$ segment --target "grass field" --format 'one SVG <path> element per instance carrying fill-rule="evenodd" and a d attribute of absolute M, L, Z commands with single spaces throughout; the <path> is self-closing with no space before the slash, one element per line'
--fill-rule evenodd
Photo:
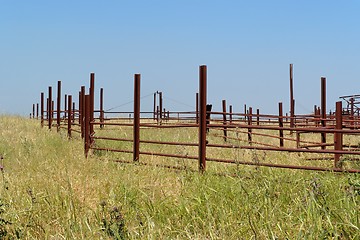
<path fill-rule="evenodd" d="M 83 142 L 76 137 L 69 141 L 64 130 L 59 134 L 41 127 L 38 121 L 12 116 L 0 116 L 0 154 L 3 158 L 1 162 L 0 199 L 0 239 L 211 239 L 360 239 L 360 175 L 339 173 L 276 169 L 260 167 L 232 166 L 221 164 L 209 164 L 209 170 L 204 175 L 191 171 L 180 171 L 136 164 L 123 164 L 110 161 L 116 158 L 131 161 L 133 155 L 125 154 L 95 153 L 87 159 L 83 156 Z M 140 161 L 183 165 L 196 170 L 196 162 L 145 156 Z M 182 132 L 173 132 L 156 137 L 167 139 L 172 138 L 177 141 L 183 138 Z M 299 161 L 297 154 L 277 153 L 273 156 L 292 161 Z M 196 154 L 196 149 L 176 149 L 178 153 L 191 155 Z M 227 156 L 247 157 L 251 153 L 237 152 L 229 152 Z M 223 172 L 236 173 L 236 176 L 220 176 L 213 173 Z M 153 133 L 142 132 L 144 138 L 154 138 Z M 191 133 L 187 133 L 190 140 L 194 138 Z M 147 146 L 151 150 L 160 150 Z"/>

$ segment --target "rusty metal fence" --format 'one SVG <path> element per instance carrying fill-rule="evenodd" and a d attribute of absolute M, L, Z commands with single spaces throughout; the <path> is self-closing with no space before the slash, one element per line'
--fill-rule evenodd
<path fill-rule="evenodd" d="M 231 105 L 227 111 L 226 100 L 222 101 L 222 112 L 207 111 L 207 67 L 204 65 L 199 67 L 199 91 L 196 95 L 196 106 L 194 111 L 182 112 L 170 112 L 162 108 L 162 92 L 154 92 L 154 109 L 150 112 L 140 112 L 140 74 L 134 74 L 134 91 L 133 100 L 134 106 L 132 112 L 113 112 L 104 110 L 103 97 L 103 88 L 100 89 L 100 110 L 94 110 L 95 78 L 94 72 L 90 74 L 90 86 L 87 95 L 85 85 L 79 89 L 77 109 L 71 95 L 65 95 L 63 111 L 61 105 L 61 82 L 58 81 L 56 108 L 54 111 L 54 102 L 52 96 L 52 87 L 49 86 L 47 100 L 44 93 L 40 93 L 40 109 L 38 104 L 33 104 L 31 117 L 39 119 L 42 127 L 55 128 L 59 131 L 65 129 L 70 139 L 76 133 L 84 139 L 84 152 L 86 156 L 92 151 L 118 152 L 132 154 L 132 162 L 140 162 L 142 154 L 170 158 L 194 160 L 198 162 L 198 168 L 201 172 L 205 171 L 207 162 L 216 162 L 241 165 L 249 165 L 309 170 L 360 173 L 359 162 L 359 143 L 355 142 L 344 143 L 343 138 L 355 138 L 360 135 L 359 127 L 360 123 L 359 116 L 344 114 L 341 101 L 336 102 L 336 112 L 326 114 L 326 79 L 321 77 L 321 108 L 314 106 L 314 113 L 306 115 L 295 115 L 293 109 L 294 99 L 291 99 L 291 110 L 289 115 L 284 116 L 282 103 L 278 104 L 278 115 L 261 114 L 258 108 L 254 114 L 252 108 L 245 105 L 243 113 L 233 113 Z M 250 161 L 238 159 L 219 157 L 217 153 L 226 150 L 230 151 L 273 152 L 282 152 L 307 154 L 303 164 L 288 164 L 292 161 L 271 161 L 275 159 Z M 152 129 L 180 129 L 196 132 L 196 137 L 189 142 L 181 141 L 168 141 L 161 139 L 141 139 L 141 133 Z M 158 145 L 177 146 L 183 148 L 187 147 L 198 150 L 190 154 L 168 153 L 145 150 L 141 147 L 145 145 Z M 125 137 L 110 136 L 105 133 L 118 128 L 126 129 L 132 135 Z M 110 142 L 124 142 L 129 144 L 126 148 L 106 146 Z M 307 135 L 312 135 L 316 140 L 308 140 Z M 314 164 L 319 161 L 325 161 L 329 164 Z M 117 114 L 122 116 L 110 117 Z M 96 144 L 101 141 L 102 145 Z M 310 158 L 309 154 L 315 155 Z M 292 70 L 290 76 L 292 81 Z M 156 100 L 158 96 L 158 107 Z"/>

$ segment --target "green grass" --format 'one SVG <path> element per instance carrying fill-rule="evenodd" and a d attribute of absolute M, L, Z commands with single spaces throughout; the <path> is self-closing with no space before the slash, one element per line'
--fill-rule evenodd
<path fill-rule="evenodd" d="M 204 175 L 191 171 L 179 171 L 151 166 L 115 163 L 112 159 L 132 160 L 131 154 L 95 153 L 86 159 L 83 153 L 83 143 L 77 136 L 68 141 L 65 131 L 58 133 L 41 128 L 38 121 L 11 116 L 0 116 L 0 153 L 3 157 L 0 185 L 0 238 L 17 239 L 287 239 L 360 239 L 360 174 L 341 174 L 337 173 L 276 169 L 262 167 L 232 166 L 224 164 L 208 163 L 209 170 Z M 197 141 L 196 134 L 182 130 L 167 130 L 163 132 L 142 132 L 142 138 L 180 141 Z M 181 165 L 196 170 L 197 166 L 196 162 L 189 160 L 171 159 L 142 155 L 140 161 Z M 197 148 L 183 148 L 143 145 L 143 150 L 164 151 L 176 151 L 180 154 L 197 155 Z M 212 152 L 208 154 L 221 154 L 225 157 L 253 158 L 252 152 L 242 150 L 238 153 L 231 149 L 228 153 Z M 276 153 L 272 156 L 289 161 L 299 161 L 298 154 Z M 235 173 L 238 177 L 220 176 L 215 172 L 224 172 Z M 127 133 L 131 138 L 131 130 Z"/>

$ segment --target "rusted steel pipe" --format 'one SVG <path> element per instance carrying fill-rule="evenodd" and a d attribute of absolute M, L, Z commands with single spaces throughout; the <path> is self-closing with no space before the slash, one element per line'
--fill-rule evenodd
<path fill-rule="evenodd" d="M 294 111 L 295 113 L 294 108 L 294 102 L 293 85 L 293 64 L 290 64 L 290 127 L 293 128 L 294 128 L 294 115 L 295 117 Z"/>
<path fill-rule="evenodd" d="M 61 81 L 58 81 L 57 88 L 57 131 L 61 130 L 60 129 L 60 123 L 61 107 Z"/>
<path fill-rule="evenodd" d="M 321 77 L 321 120 L 321 124 L 323 128 L 326 127 L 326 120 L 325 122 L 326 116 L 326 79 L 325 77 Z M 321 133 L 321 141 L 324 145 L 326 142 L 326 133 Z M 322 149 L 326 149 L 326 146 L 322 146 Z"/>
<path fill-rule="evenodd" d="M 163 112 L 163 99 L 162 92 L 159 92 L 159 115 L 160 125 L 162 122 L 163 114 L 162 110 Z"/>
<path fill-rule="evenodd" d="M 249 107 L 248 114 L 248 126 L 252 126 L 252 107 Z M 251 146 L 252 138 L 252 128 L 248 128 L 248 141 Z"/>
<path fill-rule="evenodd" d="M 196 124 L 199 124 L 199 93 L 196 93 Z"/>
<path fill-rule="evenodd" d="M 104 126 L 104 116 L 103 101 L 103 88 L 100 88 L 100 124 L 101 122 L 100 126 L 101 130 Z"/>
<path fill-rule="evenodd" d="M 84 142 L 85 156 L 88 157 L 89 150 L 91 146 L 90 141 L 90 120 L 91 96 L 89 95 L 85 95 L 85 99 L 84 104 L 85 105 L 84 110 Z"/>
<path fill-rule="evenodd" d="M 39 117 L 39 103 L 37 103 L 36 106 L 36 119 L 40 118 Z"/>
<path fill-rule="evenodd" d="M 203 173 L 206 169 L 206 131 L 207 125 L 206 120 L 207 90 L 207 66 L 202 64 L 199 68 L 199 93 L 200 97 L 199 106 L 199 150 L 198 158 L 199 162 L 199 171 Z"/>
<path fill-rule="evenodd" d="M 223 117 L 223 126 L 224 124 L 223 131 L 224 136 L 223 138 L 226 143 L 227 140 L 227 130 L 226 126 L 227 122 L 226 115 L 226 100 L 222 100 Z"/>
<path fill-rule="evenodd" d="M 337 130 L 341 130 L 342 128 L 342 103 L 343 102 L 340 101 L 336 102 L 336 128 Z M 342 137 L 342 133 L 335 133 L 334 136 L 334 149 L 337 150 L 342 150 L 342 145 L 343 145 L 342 141 L 343 135 Z M 334 167 L 337 168 L 341 168 L 340 157 L 342 156 L 339 154 L 335 154 L 334 157 Z"/>
<path fill-rule="evenodd" d="M 68 100 L 69 106 L 67 110 L 68 110 L 67 125 L 68 134 L 68 138 L 71 138 L 71 132 L 72 116 L 72 95 L 68 95 Z"/>
<path fill-rule="evenodd" d="M 134 77 L 134 111 L 133 130 L 133 141 L 134 139 L 133 146 L 133 161 L 139 161 L 140 149 L 140 74 L 135 74 Z"/>
<path fill-rule="evenodd" d="M 94 112 L 95 94 L 95 73 L 90 73 L 90 90 L 89 88 L 90 101 L 90 133 L 92 136 L 94 132 L 93 125 L 94 124 L 91 124 L 94 120 Z"/>
<path fill-rule="evenodd" d="M 82 133 L 81 135 L 83 139 L 85 136 L 85 123 L 84 123 L 86 107 L 85 99 L 86 97 L 85 90 L 85 86 L 81 86 L 81 106 L 82 104 L 81 109 L 81 128 Z"/>
<path fill-rule="evenodd" d="M 155 91 L 153 98 L 153 119 L 155 122 L 156 118 L 156 93 Z"/>
<path fill-rule="evenodd" d="M 283 128 L 282 130 L 283 126 L 283 109 L 282 102 L 279 102 L 278 106 L 279 108 L 279 133 L 280 147 L 284 147 L 284 139 Z"/>
<path fill-rule="evenodd" d="M 48 88 L 48 110 L 47 114 L 48 118 L 48 128 L 51 129 L 52 125 L 52 88 L 50 85 Z"/>
<path fill-rule="evenodd" d="M 64 99 L 64 119 L 68 118 L 67 117 L 68 108 L 67 107 L 67 102 L 68 98 L 67 94 L 65 94 Z"/>
<path fill-rule="evenodd" d="M 244 161 L 237 161 L 229 159 L 223 159 L 209 158 L 206 160 L 210 161 L 226 163 L 239 164 L 244 165 L 263 166 L 267 167 L 284 168 L 290 169 L 307 170 L 325 171 L 336 172 L 358 173 L 360 173 L 360 170 L 356 169 L 350 169 L 330 168 L 317 167 L 307 166 L 302 166 L 290 165 L 280 164 L 264 163 L 260 163 Z"/>
<path fill-rule="evenodd" d="M 44 125 L 44 92 L 41 92 L 40 97 L 40 109 L 41 113 L 40 115 L 41 123 L 41 127 L 45 126 Z"/>

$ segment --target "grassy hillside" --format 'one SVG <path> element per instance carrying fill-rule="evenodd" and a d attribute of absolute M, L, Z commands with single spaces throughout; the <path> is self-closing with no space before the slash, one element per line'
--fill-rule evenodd
<path fill-rule="evenodd" d="M 231 169 L 237 173 L 237 177 L 228 177 L 211 174 L 217 170 L 215 164 L 208 173 L 202 175 L 191 171 L 178 171 L 156 167 L 117 163 L 109 161 L 111 156 L 95 154 L 87 159 L 84 158 L 82 140 L 75 138 L 69 141 L 64 131 L 59 134 L 40 127 L 39 122 L 14 116 L 0 116 L 0 154 L 3 158 L 1 165 L 0 196 L 0 238 L 19 239 L 209 239 L 287 239 L 320 239 L 327 238 L 360 239 L 360 174 L 346 174 L 260 168 L 241 166 Z M 120 158 L 130 161 L 133 156 L 124 154 Z"/>

